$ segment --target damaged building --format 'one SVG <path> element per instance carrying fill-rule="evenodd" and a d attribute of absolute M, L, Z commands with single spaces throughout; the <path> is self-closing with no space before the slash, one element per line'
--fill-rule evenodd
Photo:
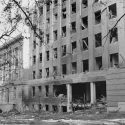
<path fill-rule="evenodd" d="M 77 110 L 82 109 L 87 105 L 91 105 L 99 101 L 103 97 L 108 100 L 108 111 L 110 111 L 121 105 L 125 103 L 119 103 L 119 100 L 115 100 L 115 96 L 112 96 L 112 88 L 111 84 L 115 75 L 112 76 L 112 73 L 124 67 L 125 62 L 124 60 L 125 54 L 124 50 L 125 46 L 124 42 L 125 38 L 125 28 L 124 30 L 125 22 L 121 19 L 117 25 L 113 27 L 118 19 L 124 14 L 124 6 L 125 2 L 120 0 L 105 0 L 104 3 L 99 0 L 54 0 L 47 4 L 41 4 L 37 11 L 32 18 L 34 24 L 43 31 L 42 37 L 43 37 L 42 43 L 36 36 L 32 30 L 30 32 L 31 36 L 29 46 L 30 50 L 29 51 L 30 56 L 29 79 L 24 81 L 25 85 L 22 85 L 21 104 L 21 108 L 24 112 L 25 110 L 36 111 L 41 111 L 64 112 L 69 112 L 73 110 Z M 36 19 L 40 20 L 38 24 Z M 121 83 L 125 84 L 125 80 Z M 110 84 L 110 89 L 108 88 Z M 124 96 L 125 99 L 125 93 Z"/>

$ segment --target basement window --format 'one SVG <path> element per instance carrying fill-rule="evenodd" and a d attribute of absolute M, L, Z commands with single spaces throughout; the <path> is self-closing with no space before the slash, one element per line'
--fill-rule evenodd
<path fill-rule="evenodd" d="M 49 34 L 46 34 L 46 42 L 48 45 L 49 41 Z"/>
<path fill-rule="evenodd" d="M 81 29 L 83 30 L 87 28 L 88 28 L 88 17 L 86 16 L 87 17 L 83 17 L 81 20 Z"/>
<path fill-rule="evenodd" d="M 53 74 L 54 80 L 56 75 L 57 77 L 57 66 L 53 66 Z"/>
<path fill-rule="evenodd" d="M 73 43 L 72 41 L 72 53 L 75 53 L 76 51 L 77 45 L 75 40 Z"/>
<path fill-rule="evenodd" d="M 54 36 L 54 40 L 57 40 L 57 35 L 58 37 L 57 31 L 56 29 L 53 33 Z"/>
<path fill-rule="evenodd" d="M 45 88 L 45 92 L 47 98 L 49 94 L 49 85 L 46 85 Z"/>
<path fill-rule="evenodd" d="M 50 77 L 49 76 L 49 68 L 46 68 L 46 78 Z"/>
<path fill-rule="evenodd" d="M 115 18 L 117 16 L 117 12 L 116 3 L 109 6 L 109 19 Z"/>
<path fill-rule="evenodd" d="M 33 79 L 37 78 L 36 77 L 36 73 L 37 72 L 33 71 Z"/>
<path fill-rule="evenodd" d="M 88 37 L 84 38 L 82 40 L 82 49 L 83 51 L 88 50 Z"/>
<path fill-rule="evenodd" d="M 77 63 L 76 62 L 72 62 L 72 74 L 76 74 L 77 72 Z"/>
<path fill-rule="evenodd" d="M 89 60 L 87 59 L 85 60 L 83 60 L 83 72 L 88 72 L 89 70 Z"/>
<path fill-rule="evenodd" d="M 39 54 L 39 60 L 41 64 L 42 62 L 42 53 Z"/>
<path fill-rule="evenodd" d="M 47 111 L 49 111 L 49 105 L 45 105 L 46 112 Z"/>
<path fill-rule="evenodd" d="M 110 30 L 110 43 L 113 43 L 118 41 L 118 33 L 117 28 L 114 28 Z"/>
<path fill-rule="evenodd" d="M 46 51 L 46 60 L 49 61 L 49 51 Z"/>
<path fill-rule="evenodd" d="M 67 91 L 66 84 L 61 84 L 63 85 L 53 85 L 53 91 L 54 97 L 57 97 L 66 98 L 67 95 Z"/>
<path fill-rule="evenodd" d="M 88 6 L 88 0 L 82 0 L 82 7 L 85 8 Z"/>
<path fill-rule="evenodd" d="M 35 86 L 33 86 L 32 89 L 32 95 L 34 98 L 35 94 Z"/>
<path fill-rule="evenodd" d="M 76 2 L 75 2 L 71 4 L 71 10 L 72 14 L 76 13 Z"/>
<path fill-rule="evenodd" d="M 102 41 L 101 43 L 102 39 L 101 33 L 97 33 L 99 34 L 95 34 L 95 47 L 99 47 L 102 46 Z"/>
<path fill-rule="evenodd" d="M 57 48 L 54 48 L 53 50 L 54 54 L 54 58 L 57 59 Z"/>
<path fill-rule="evenodd" d="M 63 64 L 62 67 L 62 74 L 65 75 L 67 74 L 67 68 L 66 64 Z"/>
<path fill-rule="evenodd" d="M 66 54 L 66 45 L 63 45 L 62 48 L 62 56 L 65 56 Z"/>
<path fill-rule="evenodd" d="M 95 58 L 96 62 L 96 68 L 97 70 L 101 70 L 102 68 L 102 57 L 97 57 Z"/>
<path fill-rule="evenodd" d="M 62 28 L 62 37 L 66 37 L 66 26 L 65 26 L 63 27 Z"/>
<path fill-rule="evenodd" d="M 33 64 L 36 64 L 36 56 L 34 54 L 33 59 Z"/>
<path fill-rule="evenodd" d="M 63 8 L 62 11 L 62 19 L 65 19 L 66 17 L 66 8 Z"/>
<path fill-rule="evenodd" d="M 39 78 L 42 78 L 42 69 L 40 69 L 39 72 Z"/>
<path fill-rule="evenodd" d="M 120 67 L 119 66 L 118 53 L 114 53 L 116 54 L 110 54 L 110 66 L 116 68 Z"/>
<path fill-rule="evenodd" d="M 71 33 L 77 32 L 76 31 L 76 22 L 72 22 L 71 25 Z"/>
<path fill-rule="evenodd" d="M 95 11 L 95 24 L 97 24 L 101 23 L 101 11 L 97 11 L 96 13 Z"/>

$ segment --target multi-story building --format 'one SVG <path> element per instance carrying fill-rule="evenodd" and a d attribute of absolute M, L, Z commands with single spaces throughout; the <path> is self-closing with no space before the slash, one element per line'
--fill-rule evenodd
<path fill-rule="evenodd" d="M 95 103 L 99 99 L 103 97 L 107 97 L 107 91 L 106 76 L 109 69 L 122 67 L 124 64 L 124 59 L 125 55 L 124 48 L 125 47 L 124 40 L 125 39 L 124 18 L 120 18 L 124 13 L 124 8 L 125 0 L 107 0 L 103 1 L 95 0 L 54 0 L 51 2 L 49 1 L 44 4 L 41 4 L 39 8 L 35 13 L 35 15 L 33 18 L 33 23 L 37 25 L 42 31 L 43 40 L 39 40 L 31 30 L 30 53 L 30 71 L 29 92 L 30 100 L 25 100 L 30 107 L 39 109 L 43 108 L 47 111 L 58 111 L 56 110 L 70 111 L 72 110 L 71 106 L 79 101 L 82 103 Z M 113 105 L 109 105 L 109 109 L 113 107 Z"/>

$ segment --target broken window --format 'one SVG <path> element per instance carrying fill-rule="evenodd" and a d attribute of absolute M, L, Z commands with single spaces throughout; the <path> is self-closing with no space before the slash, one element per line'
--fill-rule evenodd
<path fill-rule="evenodd" d="M 97 70 L 101 70 L 102 68 L 102 57 L 97 57 L 95 58 L 96 62 L 96 68 Z"/>
<path fill-rule="evenodd" d="M 110 54 L 110 66 L 116 68 L 120 67 L 119 66 L 119 64 L 118 53 L 113 53 L 115 54 Z"/>
<path fill-rule="evenodd" d="M 62 56 L 65 56 L 66 54 L 66 45 L 63 45 L 62 48 Z"/>
<path fill-rule="evenodd" d="M 49 68 L 46 68 L 46 78 L 50 77 L 49 76 Z"/>
<path fill-rule="evenodd" d="M 56 29 L 53 33 L 54 37 L 54 40 L 57 40 L 58 34 L 57 35 L 57 31 Z"/>
<path fill-rule="evenodd" d="M 49 34 L 46 34 L 46 42 L 48 45 L 49 41 Z"/>
<path fill-rule="evenodd" d="M 45 105 L 46 112 L 47 111 L 49 111 L 49 105 Z"/>
<path fill-rule="evenodd" d="M 33 79 L 37 78 L 36 77 L 36 73 L 37 72 L 33 71 Z"/>
<path fill-rule="evenodd" d="M 42 69 L 40 69 L 39 72 L 39 78 L 42 78 Z"/>
<path fill-rule="evenodd" d="M 96 12 L 95 13 L 95 24 L 97 24 L 101 23 L 101 11 L 100 10 Z"/>
<path fill-rule="evenodd" d="M 83 30 L 87 28 L 88 28 L 88 17 L 86 16 L 87 17 L 83 17 L 81 20 L 81 29 Z"/>
<path fill-rule="evenodd" d="M 118 33 L 117 28 L 114 28 L 110 30 L 110 43 L 113 43 L 118 41 Z"/>
<path fill-rule="evenodd" d="M 34 98 L 35 94 L 35 86 L 32 86 L 32 95 Z"/>
<path fill-rule="evenodd" d="M 53 66 L 53 75 L 54 79 L 56 75 L 57 77 L 57 66 Z"/>
<path fill-rule="evenodd" d="M 42 53 L 39 54 L 39 60 L 41 64 L 42 62 Z"/>
<path fill-rule="evenodd" d="M 49 94 L 49 85 L 46 85 L 45 88 L 45 94 L 47 98 Z"/>
<path fill-rule="evenodd" d="M 66 37 L 66 26 L 65 26 L 63 27 L 62 28 L 62 37 Z"/>
<path fill-rule="evenodd" d="M 76 52 L 77 45 L 75 40 L 73 43 L 72 41 L 72 53 Z"/>
<path fill-rule="evenodd" d="M 57 48 L 55 48 L 53 49 L 54 53 L 54 58 L 57 59 Z"/>
<path fill-rule="evenodd" d="M 53 91 L 54 97 L 66 98 L 67 92 L 66 84 L 61 84 L 63 85 L 53 85 Z"/>
<path fill-rule="evenodd" d="M 33 64 L 37 63 L 36 62 L 36 56 L 34 54 L 33 59 Z"/>
<path fill-rule="evenodd" d="M 62 74 L 65 75 L 67 74 L 67 69 L 66 64 L 63 64 L 62 67 Z"/>
<path fill-rule="evenodd" d="M 82 7 L 85 8 L 88 6 L 88 0 L 82 0 Z"/>
<path fill-rule="evenodd" d="M 101 33 L 97 33 L 99 34 L 95 34 L 95 47 L 99 47 L 102 46 L 102 38 Z"/>
<path fill-rule="evenodd" d="M 84 38 L 82 40 L 82 49 L 83 51 L 88 50 L 88 37 Z"/>
<path fill-rule="evenodd" d="M 117 16 L 117 12 L 116 3 L 109 6 L 109 19 L 115 18 Z"/>
<path fill-rule="evenodd" d="M 87 59 L 85 60 L 83 60 L 83 72 L 88 72 L 89 70 L 89 60 Z"/>
<path fill-rule="evenodd" d="M 78 73 L 77 72 L 77 63 L 76 62 L 72 62 L 72 74 Z"/>
<path fill-rule="evenodd" d="M 76 13 L 76 2 L 75 2 L 71 4 L 71 10 L 72 14 L 75 13 Z"/>
<path fill-rule="evenodd" d="M 65 19 L 66 17 L 66 8 L 63 8 L 62 11 L 62 19 Z"/>
<path fill-rule="evenodd" d="M 39 93 L 41 93 L 42 90 L 42 86 L 38 86 Z"/>
<path fill-rule="evenodd" d="M 46 60 L 49 61 L 49 51 L 46 51 Z"/>
<path fill-rule="evenodd" d="M 71 33 L 77 32 L 76 31 L 76 22 L 72 22 L 71 25 Z"/>
<path fill-rule="evenodd" d="M 58 16 L 58 14 L 56 12 L 54 15 L 54 22 L 57 22 Z"/>
<path fill-rule="evenodd" d="M 34 39 L 33 44 L 33 49 L 36 49 L 36 41 Z"/>

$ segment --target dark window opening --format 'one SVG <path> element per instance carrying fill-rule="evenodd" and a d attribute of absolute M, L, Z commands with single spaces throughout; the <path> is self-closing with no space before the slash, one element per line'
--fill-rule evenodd
<path fill-rule="evenodd" d="M 62 48 L 62 56 L 65 56 L 66 54 L 66 45 L 63 45 Z"/>
<path fill-rule="evenodd" d="M 40 92 L 42 91 L 42 86 L 38 86 L 39 93 Z"/>
<path fill-rule="evenodd" d="M 44 14 L 43 13 L 43 7 L 42 6 L 40 7 L 39 8 L 40 15 Z"/>
<path fill-rule="evenodd" d="M 48 25 L 50 22 L 50 18 L 47 18 L 46 21 Z"/>
<path fill-rule="evenodd" d="M 65 26 L 63 27 L 62 28 L 62 37 L 66 37 L 66 26 Z"/>
<path fill-rule="evenodd" d="M 72 10 L 71 9 L 72 14 L 75 13 L 76 13 L 76 2 L 75 2 L 71 4 L 71 8 Z"/>
<path fill-rule="evenodd" d="M 32 90 L 32 95 L 34 98 L 35 94 L 35 87 L 33 85 Z"/>
<path fill-rule="evenodd" d="M 83 30 L 87 28 L 88 28 L 88 17 L 84 17 L 80 20 L 82 20 L 81 25 L 81 29 Z"/>
<path fill-rule="evenodd" d="M 46 112 L 47 111 L 49 111 L 49 105 L 45 105 Z"/>
<path fill-rule="evenodd" d="M 119 66 L 119 64 L 118 53 L 114 53 L 116 54 L 111 54 L 110 57 L 110 66 L 116 68 L 120 67 Z"/>
<path fill-rule="evenodd" d="M 57 40 L 58 34 L 57 35 L 57 30 L 53 32 L 54 36 L 54 40 Z"/>
<path fill-rule="evenodd" d="M 82 0 L 82 7 L 85 8 L 88 6 L 88 0 Z"/>
<path fill-rule="evenodd" d="M 42 69 L 40 69 L 39 72 L 39 78 L 42 78 Z"/>
<path fill-rule="evenodd" d="M 46 41 L 48 45 L 49 42 L 49 34 L 46 34 Z"/>
<path fill-rule="evenodd" d="M 117 12 L 116 3 L 109 6 L 109 19 L 115 18 L 117 16 Z"/>
<path fill-rule="evenodd" d="M 57 6 L 58 4 L 58 0 L 54 0 L 54 5 Z"/>
<path fill-rule="evenodd" d="M 33 49 L 36 49 L 36 41 L 34 39 L 33 44 Z"/>
<path fill-rule="evenodd" d="M 49 61 L 49 51 L 46 51 L 46 60 Z"/>
<path fill-rule="evenodd" d="M 66 64 L 63 64 L 62 67 L 62 74 L 65 75 L 67 74 L 67 69 Z"/>
<path fill-rule="evenodd" d="M 77 72 L 77 63 L 76 62 L 72 62 L 72 74 L 76 74 Z"/>
<path fill-rule="evenodd" d="M 53 111 L 54 112 L 58 112 L 58 106 L 56 105 L 52 105 Z"/>
<path fill-rule="evenodd" d="M 57 75 L 57 66 L 53 66 L 53 74 L 54 80 Z"/>
<path fill-rule="evenodd" d="M 54 22 L 56 22 L 58 18 L 58 14 L 56 12 L 54 15 Z"/>
<path fill-rule="evenodd" d="M 102 68 L 102 57 L 97 57 L 95 58 L 96 60 L 96 68 L 97 70 L 101 70 Z"/>
<path fill-rule="evenodd" d="M 114 28 L 110 30 L 110 43 L 113 43 L 118 41 L 118 33 L 117 28 Z"/>
<path fill-rule="evenodd" d="M 88 72 L 89 70 L 89 60 L 87 59 L 85 60 L 83 60 L 83 72 Z"/>
<path fill-rule="evenodd" d="M 101 11 L 97 11 L 96 13 L 95 11 L 95 24 L 97 24 L 101 23 Z"/>
<path fill-rule="evenodd" d="M 95 0 L 94 2 L 97 3 L 95 2 L 99 2 L 99 0 Z"/>
<path fill-rule="evenodd" d="M 54 57 L 56 60 L 58 56 L 56 55 L 58 55 L 57 50 L 57 48 L 55 48 L 53 49 L 54 53 Z"/>
<path fill-rule="evenodd" d="M 95 34 L 95 47 L 99 47 L 102 46 L 102 38 L 101 33 L 97 33 L 99 34 Z"/>
<path fill-rule="evenodd" d="M 46 85 L 45 88 L 45 94 L 47 98 L 49 94 L 49 85 Z"/>
<path fill-rule="evenodd" d="M 33 79 L 37 78 L 36 77 L 36 73 L 37 72 L 33 71 Z"/>
<path fill-rule="evenodd" d="M 42 62 L 42 53 L 39 54 L 39 60 L 41 64 Z"/>
<path fill-rule="evenodd" d="M 76 52 L 77 45 L 75 40 L 73 43 L 72 41 L 72 53 Z"/>
<path fill-rule="evenodd" d="M 62 11 L 62 19 L 65 19 L 66 17 L 66 8 L 63 8 Z"/>
<path fill-rule="evenodd" d="M 58 97 L 66 99 L 67 93 L 67 89 L 65 84 L 61 84 L 63 85 L 53 85 L 53 91 L 54 97 Z"/>
<path fill-rule="evenodd" d="M 83 51 L 88 50 L 88 36 L 87 38 L 83 38 L 82 41 L 82 49 Z"/>
<path fill-rule="evenodd" d="M 36 62 L 36 56 L 34 54 L 33 59 L 33 64 L 37 63 Z"/>
<path fill-rule="evenodd" d="M 49 68 L 46 68 L 46 78 L 50 77 L 49 76 Z"/>
<path fill-rule="evenodd" d="M 48 12 L 50 9 L 50 2 L 47 2 L 46 5 L 46 11 Z"/>
<path fill-rule="evenodd" d="M 71 25 L 71 33 L 77 32 L 76 31 L 76 22 L 72 22 Z"/>
<path fill-rule="evenodd" d="M 62 106 L 62 112 L 67 112 L 67 106 Z"/>
<path fill-rule="evenodd" d="M 39 42 L 40 43 L 40 47 L 41 47 L 44 41 L 43 36 L 42 36 Z"/>
<path fill-rule="evenodd" d="M 42 105 L 40 104 L 37 106 L 39 107 L 39 111 L 42 110 Z"/>

